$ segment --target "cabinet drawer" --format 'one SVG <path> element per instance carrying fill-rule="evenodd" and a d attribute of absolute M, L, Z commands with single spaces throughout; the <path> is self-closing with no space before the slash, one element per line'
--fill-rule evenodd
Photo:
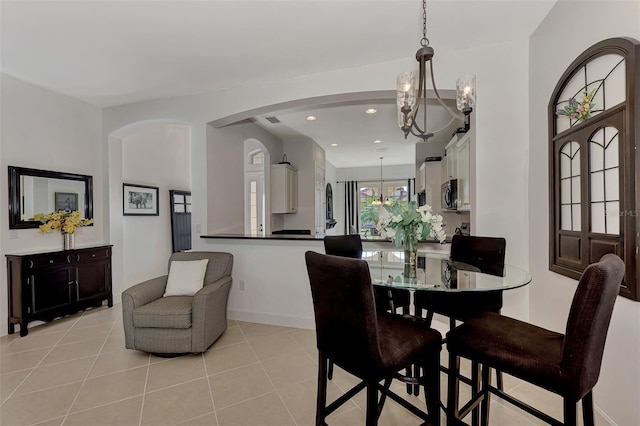
<path fill-rule="evenodd" d="M 30 257 L 31 258 L 26 259 L 26 267 L 30 269 L 43 267 L 65 265 L 71 263 L 71 256 L 67 253 L 52 253 L 46 255 Z"/>
<path fill-rule="evenodd" d="M 102 249 L 89 250 L 85 250 L 75 253 L 76 261 L 80 262 L 84 261 L 93 260 L 105 259 L 109 258 L 110 249 L 100 248 Z"/>

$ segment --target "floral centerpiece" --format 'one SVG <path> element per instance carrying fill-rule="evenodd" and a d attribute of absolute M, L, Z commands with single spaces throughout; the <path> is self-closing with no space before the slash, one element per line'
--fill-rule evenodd
<path fill-rule="evenodd" d="M 585 89 L 583 92 L 583 99 L 579 102 L 573 97 L 569 98 L 568 103 L 564 108 L 556 111 L 557 115 L 565 116 L 577 121 L 584 121 L 591 117 L 591 111 L 595 108 L 595 104 L 592 102 L 595 95 L 596 89 L 594 89 L 589 92 Z"/>
<path fill-rule="evenodd" d="M 445 241 L 446 234 L 442 228 L 443 224 L 443 219 L 441 215 L 434 213 L 431 207 L 426 205 L 417 208 L 416 201 L 410 201 L 405 209 L 398 203 L 384 206 L 389 215 L 381 218 L 376 227 L 381 237 L 391 239 L 397 247 L 403 246 L 405 253 L 405 266 L 409 265 L 415 272 L 417 245 L 419 240 L 426 240 L 429 236 L 435 239 L 442 243 Z"/>
<path fill-rule="evenodd" d="M 89 225 L 93 223 L 93 219 L 82 219 L 79 210 L 69 212 L 62 210 L 59 211 L 46 214 L 39 213 L 34 216 L 34 220 L 43 223 L 39 227 L 40 233 L 50 233 L 54 231 L 59 231 L 63 236 L 63 244 L 65 249 L 69 249 L 74 248 L 74 236 L 78 227 L 81 227 Z"/>
<path fill-rule="evenodd" d="M 44 223 L 38 227 L 41 233 L 50 233 L 54 231 L 58 231 L 64 234 L 75 234 L 77 228 L 89 225 L 93 223 L 93 219 L 81 219 L 81 215 L 79 211 L 67 212 L 63 210 L 46 214 L 39 213 L 34 216 L 34 220 Z"/>

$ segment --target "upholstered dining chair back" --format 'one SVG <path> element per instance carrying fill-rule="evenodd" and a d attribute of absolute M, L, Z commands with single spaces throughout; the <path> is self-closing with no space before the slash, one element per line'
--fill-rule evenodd
<path fill-rule="evenodd" d="M 479 268 L 481 272 L 496 275 L 502 275 L 504 270 L 506 246 L 506 242 L 505 238 L 477 236 L 465 236 L 456 234 L 452 238 L 450 257 L 452 261 L 456 261 L 468 264 Z"/>
<path fill-rule="evenodd" d="M 447 347 L 449 351 L 449 376 L 448 417 L 454 420 L 463 418 L 469 412 L 468 408 L 458 409 L 457 377 L 460 356 L 483 365 L 481 387 L 472 393 L 472 400 L 464 406 L 469 407 L 479 403 L 484 425 L 489 423 L 489 398 L 491 393 L 550 424 L 575 425 L 577 420 L 577 402 L 582 401 L 584 425 L 594 425 L 592 390 L 598 380 L 606 338 L 614 306 L 625 271 L 624 262 L 615 254 L 607 254 L 596 263 L 589 265 L 582 274 L 572 301 L 564 335 L 535 325 L 497 314 L 488 312 L 467 321 L 447 334 Z M 506 373 L 560 395 L 563 399 L 564 419 L 562 423 L 548 414 L 541 412 L 498 389 L 491 386 L 488 371 L 489 367 L 497 368 Z"/>
<path fill-rule="evenodd" d="M 329 255 L 361 259 L 363 250 L 360 234 L 356 234 L 354 235 L 343 235 L 325 236 L 324 241 L 325 253 Z"/>
<path fill-rule="evenodd" d="M 328 255 L 307 251 L 305 257 L 313 301 L 315 318 L 318 355 L 318 381 L 316 425 L 326 425 L 325 418 L 366 387 L 366 424 L 370 426 L 377 425 L 386 397 L 392 399 L 429 424 L 435 426 L 440 425 L 440 380 L 439 367 L 442 335 L 422 322 L 376 310 L 372 283 L 368 263 L 362 260 Z M 329 367 L 333 363 L 359 379 L 359 383 L 327 406 L 327 381 L 329 377 Z M 393 379 L 424 386 L 425 394 L 426 412 L 393 392 L 390 388 Z M 399 374 L 399 370 L 411 368 L 414 364 L 421 367 L 410 377 Z"/>
<path fill-rule="evenodd" d="M 614 306 L 624 274 L 625 269 L 623 261 L 617 256 L 613 254 L 607 254 L 599 262 L 588 266 L 583 273 L 573 298 L 567 322 L 565 336 L 562 349 L 561 370 L 572 379 L 568 381 L 573 386 L 572 393 L 576 398 L 582 398 L 596 383 L 599 376 L 606 338 Z"/>
<path fill-rule="evenodd" d="M 341 364 L 349 371 L 370 371 L 378 369 L 381 357 L 379 348 L 377 316 L 368 264 L 364 261 L 349 258 L 333 256 L 324 256 L 318 253 L 308 252 L 306 258 L 314 306 L 316 325 L 317 347 L 330 359 Z"/>

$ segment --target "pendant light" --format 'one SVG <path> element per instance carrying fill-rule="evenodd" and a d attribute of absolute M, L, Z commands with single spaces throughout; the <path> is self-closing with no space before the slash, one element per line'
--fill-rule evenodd
<path fill-rule="evenodd" d="M 461 113 L 453 110 L 446 105 L 440 97 L 436 87 L 433 71 L 433 63 L 434 49 L 429 46 L 429 40 L 426 36 L 426 0 L 422 0 L 422 6 L 423 34 L 420 47 L 415 56 L 419 64 L 418 77 L 418 83 L 416 87 L 416 77 L 414 71 L 401 73 L 397 78 L 397 92 L 398 124 L 404 134 L 405 140 L 411 134 L 425 141 L 439 131 L 444 129 L 455 119 L 464 120 L 464 126 L 457 129 L 455 133 L 466 133 L 470 127 L 470 115 L 475 104 L 475 75 L 466 75 L 458 79 L 456 87 L 456 104 Z M 429 70 L 432 87 L 438 102 L 454 117 L 444 128 L 428 133 L 427 124 L 427 62 Z M 422 107 L 422 121 L 420 124 L 418 114 Z"/>
<path fill-rule="evenodd" d="M 387 200 L 386 203 L 383 196 L 383 170 L 382 163 L 383 157 L 379 157 L 380 161 L 380 190 L 379 188 L 380 193 L 379 198 L 376 199 L 370 204 L 374 205 L 379 206 L 383 204 L 389 204 Z"/>

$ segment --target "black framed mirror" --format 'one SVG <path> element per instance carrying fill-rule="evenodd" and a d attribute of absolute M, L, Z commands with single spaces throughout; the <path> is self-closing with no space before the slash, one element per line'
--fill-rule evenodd
<path fill-rule="evenodd" d="M 20 229 L 37 228 L 41 223 L 31 219 L 37 213 L 48 213 L 60 210 L 80 210 L 83 219 L 93 218 L 93 195 L 92 176 L 19 167 L 8 166 L 9 180 L 9 229 Z"/>

